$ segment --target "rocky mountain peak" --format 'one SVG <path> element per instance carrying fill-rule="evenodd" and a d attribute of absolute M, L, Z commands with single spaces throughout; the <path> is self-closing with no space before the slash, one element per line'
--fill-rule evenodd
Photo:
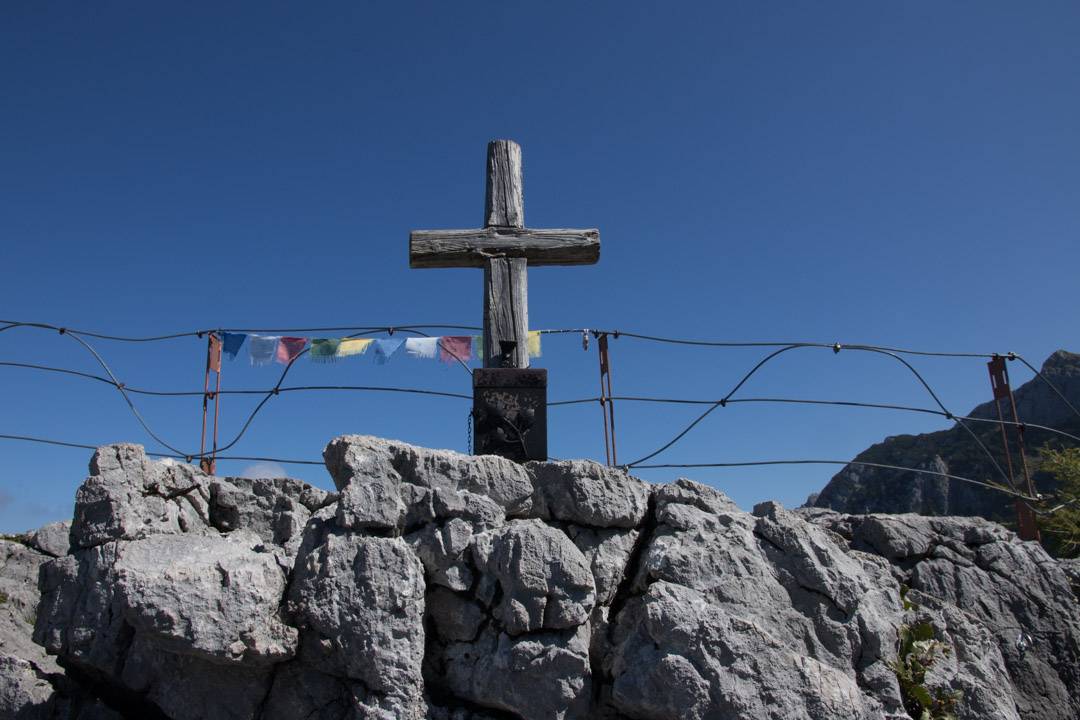
<path fill-rule="evenodd" d="M 932 475 L 851 465 L 836 474 L 823 489 L 808 501 L 809 505 L 850 513 L 916 513 L 930 515 L 979 516 L 1001 521 L 1015 519 L 1011 498 L 992 490 Z M 1032 424 L 1026 429 L 1025 440 L 1029 467 L 1035 471 L 1034 481 L 1039 492 L 1053 491 L 1053 479 L 1037 472 L 1041 448 L 1048 444 L 1072 446 L 1073 440 L 1034 426 L 1044 426 L 1080 436 L 1080 418 L 1073 408 L 1080 408 L 1080 354 L 1057 350 L 1045 360 L 1040 371 L 1046 379 L 1035 377 L 1016 387 L 1016 376 L 1026 369 L 1015 361 L 1009 361 L 1018 416 L 1023 422 Z M 985 481 L 1003 482 L 985 453 L 972 438 L 972 434 L 978 437 L 1000 467 L 1004 464 L 999 425 L 970 419 L 966 429 L 957 424 L 946 430 L 923 434 L 890 437 L 857 455 L 853 460 L 922 469 Z M 966 415 L 972 418 L 998 421 L 998 412 L 992 400 L 978 406 Z"/>

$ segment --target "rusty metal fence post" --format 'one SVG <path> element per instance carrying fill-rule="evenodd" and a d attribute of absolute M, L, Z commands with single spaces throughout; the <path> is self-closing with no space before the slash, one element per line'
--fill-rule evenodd
<path fill-rule="evenodd" d="M 1010 485 L 1016 490 L 1015 479 L 1007 427 L 1015 428 L 1017 449 L 1026 492 L 1029 497 L 1036 496 L 1027 463 L 1024 440 L 1024 425 L 1020 422 L 1014 396 L 1010 384 L 1004 356 L 995 355 L 988 363 L 994 402 L 998 417 L 1007 472 Z M 1015 503 L 1018 525 L 1018 534 L 1022 540 L 1041 540 L 1034 511 L 1027 501 L 1017 497 Z M 1001 403 L 1006 402 L 1012 418 L 1011 424 L 1007 422 Z"/>
<path fill-rule="evenodd" d="M 606 462 L 610 466 L 617 465 L 615 423 L 614 407 L 611 380 L 611 365 L 607 333 L 598 333 L 597 338 L 600 372 L 600 395 L 599 399 L 603 420 Z"/>
<path fill-rule="evenodd" d="M 218 438 L 219 401 L 220 397 L 222 342 L 215 333 L 209 333 L 208 338 L 207 356 L 204 383 L 204 389 L 202 407 L 202 427 L 200 447 L 200 468 L 205 472 L 212 475 L 216 470 L 216 455 Z M 206 456 L 207 423 L 209 404 L 212 399 L 213 403 L 212 448 L 210 456 Z M 215 389 L 210 391 L 210 381 L 211 371 L 215 376 Z"/>

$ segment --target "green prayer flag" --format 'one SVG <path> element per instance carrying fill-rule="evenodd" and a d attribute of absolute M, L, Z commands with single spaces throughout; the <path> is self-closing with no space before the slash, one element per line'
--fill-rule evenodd
<path fill-rule="evenodd" d="M 316 362 L 329 362 L 333 361 L 338 351 L 341 339 L 313 339 L 309 353 L 312 360 Z"/>

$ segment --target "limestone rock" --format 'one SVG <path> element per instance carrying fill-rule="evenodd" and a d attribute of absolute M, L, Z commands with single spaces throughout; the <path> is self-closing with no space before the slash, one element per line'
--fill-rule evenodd
<path fill-rule="evenodd" d="M 404 719 L 422 717 L 423 693 L 421 667 L 424 651 L 424 568 L 402 538 L 366 537 L 326 525 L 321 529 L 313 528 L 315 522 L 308 528 L 322 535 L 318 542 L 300 549 L 289 597 L 290 610 L 304 633 L 302 659 L 326 674 L 348 678 L 362 684 L 365 693 L 357 701 L 368 712 L 382 711 Z"/>
<path fill-rule="evenodd" d="M 347 717 L 351 703 L 349 685 L 341 679 L 313 670 L 301 662 L 290 662 L 281 666 L 275 675 L 273 685 L 264 707 L 262 720 L 292 720 L 299 718 L 314 720 L 342 720 Z"/>
<path fill-rule="evenodd" d="M 567 529 L 567 533 L 588 563 L 595 583 L 598 604 L 610 606 L 620 585 L 627 574 L 632 554 L 641 536 L 641 531 L 614 528 L 604 529 L 582 528 L 572 526 Z"/>
<path fill-rule="evenodd" d="M 1080 609 L 1070 588 L 1068 578 L 1037 542 L 1023 542 L 1000 526 L 980 518 L 941 518 L 912 515 L 850 516 L 824 513 L 814 519 L 845 537 L 852 548 L 887 557 L 899 579 L 924 596 L 935 598 L 945 615 L 952 609 L 961 610 L 971 626 L 985 629 L 985 634 L 974 630 L 955 633 L 958 653 L 976 657 L 992 652 L 1001 654 L 1007 674 L 989 678 L 999 694 L 1008 694 L 1022 718 L 1061 720 L 1080 716 Z M 976 676 L 966 684 L 985 687 L 985 677 Z"/>
<path fill-rule="evenodd" d="M 159 712 L 171 720 L 202 720 L 206 719 L 239 720 L 258 717 L 261 706 L 271 687 L 273 672 L 271 668 L 246 664 L 226 664 L 208 661 L 200 657 L 164 651 L 151 635 L 137 632 L 124 654 L 125 662 L 117 671 L 118 690 L 125 696 L 126 713 L 138 717 L 153 717 L 152 712 Z"/>
<path fill-rule="evenodd" d="M 52 655 L 58 655 L 88 671 L 112 672 L 123 664 L 122 648 L 125 636 L 130 634 L 114 601 L 115 578 L 112 571 L 117 551 L 117 543 L 107 543 L 48 561 L 42 565 L 39 578 L 40 600 L 32 639 Z"/>
<path fill-rule="evenodd" d="M 113 540 L 131 540 L 158 534 L 205 533 L 211 529 L 208 504 L 209 493 L 206 475 L 196 468 L 186 464 L 154 462 L 148 459 L 141 445 L 121 444 L 98 448 L 90 463 L 90 476 L 77 491 L 75 513 L 71 533 L 72 546 L 77 549 L 91 548 Z"/>
<path fill-rule="evenodd" d="M 45 720 L 121 720 L 120 716 L 107 708 L 96 698 L 64 676 L 62 667 L 31 639 L 39 602 L 38 577 L 41 566 L 50 560 L 50 556 L 39 551 L 37 546 L 50 543 L 48 539 L 58 526 L 70 524 L 57 523 L 21 537 L 19 541 L 0 539 L 0 718 L 29 718 Z"/>
<path fill-rule="evenodd" d="M 1012 694 L 1001 692 L 1000 681 L 1008 676 L 1008 670 L 994 634 L 969 613 L 935 597 L 914 590 L 907 593 L 906 599 L 915 606 L 906 619 L 910 624 L 929 623 L 935 632 L 935 639 L 942 642 L 950 649 L 948 654 L 938 653 L 925 683 L 932 692 L 961 691 L 962 697 L 958 714 L 962 720 L 977 720 L 981 718 L 1000 718 L 1004 720 L 1019 720 L 1021 716 Z"/>
<path fill-rule="evenodd" d="M 510 635 L 546 630 L 573 628 L 586 622 L 595 603 L 595 587 L 590 569 L 584 557 L 565 534 L 536 520 L 515 520 L 503 528 L 477 537 L 473 547 L 476 564 L 484 575 L 485 599 L 499 598 L 491 614 Z"/>
<path fill-rule="evenodd" d="M 222 533 L 242 529 L 252 531 L 266 542 L 279 546 L 290 556 L 295 554 L 301 540 L 304 527 L 311 515 L 331 502 L 335 498 L 331 494 L 300 481 L 288 478 L 258 479 L 234 477 L 212 480 L 209 484 L 209 516 L 212 525 Z"/>
<path fill-rule="evenodd" d="M 580 525 L 604 528 L 611 527 L 633 528 L 641 524 L 645 516 L 650 491 L 648 485 L 620 470 L 589 461 L 564 461 L 560 462 L 530 463 L 530 469 L 534 474 L 538 494 L 543 500 L 548 513 L 552 519 Z"/>
<path fill-rule="evenodd" d="M 365 478 L 357 477 L 342 488 L 337 507 L 337 525 L 343 528 L 357 530 L 393 530 L 402 525 L 406 514 L 406 507 L 402 499 L 401 480 L 384 477 Z"/>
<path fill-rule="evenodd" d="M 65 520 L 47 524 L 29 534 L 28 544 L 40 553 L 54 557 L 66 555 L 70 550 L 70 533 L 72 524 L 70 520 Z"/>
<path fill-rule="evenodd" d="M 463 490 L 487 497 L 505 510 L 507 516 L 518 517 L 528 515 L 532 508 L 533 483 L 525 468 L 507 459 L 495 456 L 469 456 L 449 451 L 431 450 L 369 436 L 349 435 L 334 439 L 324 451 L 324 459 L 338 489 L 342 489 L 356 478 L 387 478 L 433 490 L 440 488 Z"/>
<path fill-rule="evenodd" d="M 588 625 L 583 625 L 575 629 L 529 634 L 515 637 L 488 627 L 476 642 L 451 644 L 446 651 L 445 681 L 454 695 L 485 707 L 508 712 L 523 718 L 550 718 L 554 720 L 585 720 L 590 717 L 589 702 L 591 679 L 588 650 Z"/>
<path fill-rule="evenodd" d="M 635 585 L 637 595 L 615 619 L 616 637 L 609 667 L 613 677 L 612 703 L 630 717 L 682 718 L 679 708 L 690 708 L 688 717 L 839 718 L 903 717 L 898 688 L 888 669 L 901 610 L 898 587 L 880 560 L 853 556 L 827 532 L 772 504 L 759 506 L 755 517 L 742 511 L 714 490 L 684 480 L 656 491 L 657 528 L 644 552 Z"/>
<path fill-rule="evenodd" d="M 31 663 L 21 658 L 0 652 L 0 717 L 24 720 L 52 720 L 56 711 L 56 703 L 54 687 Z"/>
<path fill-rule="evenodd" d="M 440 526 L 432 524 L 426 526 L 421 530 L 406 536 L 406 541 L 423 564 L 427 573 L 428 583 L 445 587 L 451 590 L 462 591 L 470 589 L 473 585 L 475 574 L 467 552 L 472 547 L 473 528 L 469 523 L 459 518 L 455 518 Z"/>
<path fill-rule="evenodd" d="M 658 517 L 664 514 L 668 506 L 687 506 L 712 515 L 720 515 L 728 513 L 736 513 L 740 510 L 735 503 L 723 493 L 710 487 L 685 478 L 679 478 L 673 483 L 658 487 L 655 492 L 656 510 Z"/>
<path fill-rule="evenodd" d="M 258 535 L 242 531 L 224 538 L 157 536 L 122 544 L 113 567 L 117 606 L 135 632 L 150 635 L 159 647 L 173 653 L 197 656 L 212 662 L 239 663 L 254 666 L 278 663 L 295 655 L 298 632 L 280 620 L 279 611 L 288 578 L 274 553 L 266 552 Z"/>
<path fill-rule="evenodd" d="M 458 490 L 446 488 L 436 488 L 432 495 L 434 516 L 439 519 L 451 519 L 458 518 L 469 522 L 476 528 L 494 528 L 502 525 L 505 520 L 505 513 L 502 507 L 486 496 L 465 490 Z"/>
<path fill-rule="evenodd" d="M 457 593 L 443 587 L 436 587 L 427 596 L 428 613 L 438 637 L 443 643 L 460 642 L 470 642 L 475 640 L 481 627 L 487 619 L 483 608 L 465 594 Z"/>
<path fill-rule="evenodd" d="M 645 595 L 633 601 L 619 618 L 617 651 L 612 664 L 614 705 L 631 717 L 702 720 L 722 717 L 791 720 L 859 719 L 874 720 L 884 717 L 907 717 L 899 712 L 885 713 L 877 703 L 863 694 L 854 675 L 794 650 L 787 638 L 768 627 L 713 602 L 699 591 L 660 581 L 651 585 Z"/>
<path fill-rule="evenodd" d="M 893 666 L 900 626 L 926 622 L 950 651 L 931 666 L 927 687 L 964 693 L 957 713 L 962 720 L 1061 720 L 1080 716 L 1080 605 L 1069 586 L 1076 564 L 1055 561 L 999 526 L 979 519 L 844 515 L 821 509 L 788 510 L 768 502 L 747 513 L 714 488 L 683 479 L 656 487 L 591 463 L 531 463 L 527 468 L 492 457 L 476 458 L 360 436 L 344 436 L 328 445 L 325 458 L 340 492 L 329 495 L 297 481 L 206 477 L 188 466 L 149 462 L 136 445 L 101 448 L 77 497 L 70 550 L 56 527 L 0 544 L 0 644 L 0 713 L 59 720 L 118 720 L 89 690 L 95 690 L 125 717 L 177 720 L 549 720 L 758 720 L 903 720 L 907 718 Z"/>
<path fill-rule="evenodd" d="M 3 600 L 0 604 L 0 654 L 5 654 L 29 663 L 39 672 L 44 674 L 61 672 L 54 659 L 46 655 L 45 650 L 31 641 L 39 599 L 37 584 L 40 567 L 50 558 L 21 543 L 0 538 L 0 596 Z"/>

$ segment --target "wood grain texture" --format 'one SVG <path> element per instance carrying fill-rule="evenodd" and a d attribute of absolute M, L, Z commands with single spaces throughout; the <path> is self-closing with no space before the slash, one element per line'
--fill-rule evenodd
<path fill-rule="evenodd" d="M 520 228 L 524 227 L 522 159 L 520 146 L 512 140 L 493 140 L 488 144 L 487 155 L 486 188 L 484 227 L 507 227 Z"/>
<path fill-rule="evenodd" d="M 484 276 L 484 368 L 500 367 L 527 368 L 529 364 L 527 343 L 528 325 L 527 292 L 527 260 L 523 258 L 500 258 L 486 260 Z M 517 343 L 505 362 L 501 354 L 501 341 L 509 341 Z"/>
<path fill-rule="evenodd" d="M 484 228 L 464 230 L 418 230 L 410 233 L 410 268 L 469 267 L 486 267 L 488 260 L 497 255 L 527 259 L 531 266 L 596 264 L 600 255 L 600 239 L 598 229 L 536 229 Z"/>

